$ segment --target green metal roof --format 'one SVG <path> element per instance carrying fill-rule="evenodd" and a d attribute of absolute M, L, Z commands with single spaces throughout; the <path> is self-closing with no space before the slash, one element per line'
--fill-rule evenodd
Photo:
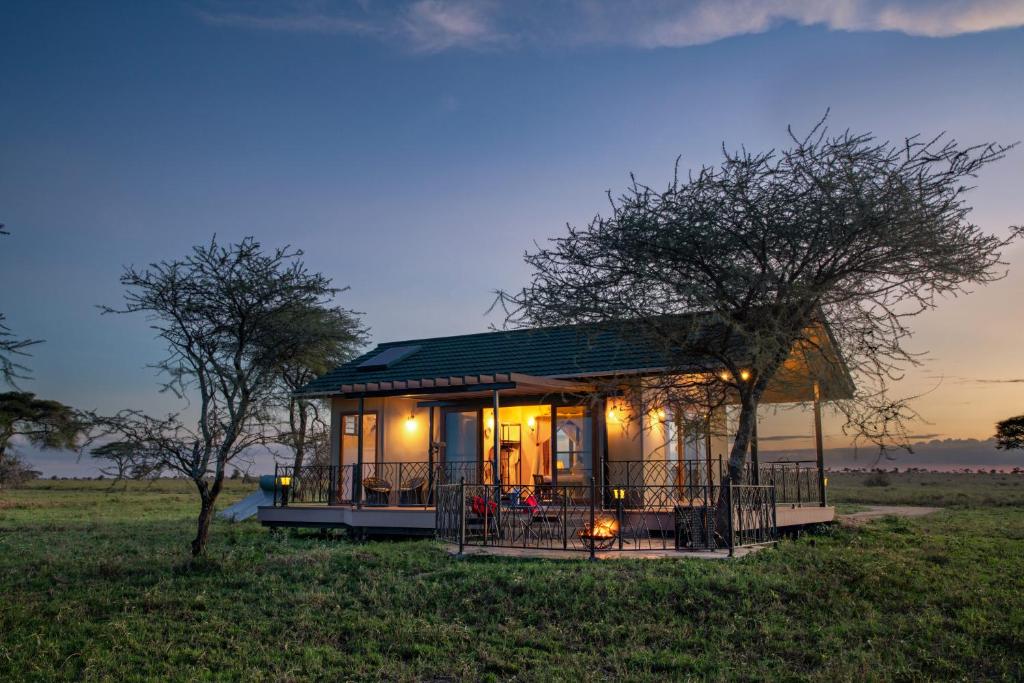
<path fill-rule="evenodd" d="M 713 347 L 716 339 L 733 338 L 730 355 L 737 360 L 744 357 L 746 349 L 719 324 L 699 313 L 678 317 L 689 318 L 693 324 L 687 344 L 670 352 L 671 359 L 667 363 L 665 349 L 656 347 L 639 336 L 630 338 L 621 323 L 607 326 L 585 325 L 525 329 L 391 342 L 382 344 L 309 383 L 296 393 L 319 396 L 343 395 L 343 388 L 385 382 L 402 382 L 511 373 L 549 379 L 564 379 L 650 372 L 670 367 L 675 371 L 717 371 L 720 364 L 698 350 Z M 828 400 L 850 397 L 855 387 L 826 324 L 829 343 L 840 362 L 821 377 L 823 391 Z M 683 321 L 678 319 L 672 322 L 678 329 Z"/>
<path fill-rule="evenodd" d="M 492 332 L 384 343 L 307 384 L 299 393 L 323 395 L 338 394 L 343 384 L 359 384 L 385 381 L 430 379 L 440 377 L 502 373 L 517 373 L 548 378 L 562 378 L 583 375 L 597 375 L 659 368 L 664 365 L 664 357 L 653 349 L 624 339 L 617 332 L 596 330 L 592 327 L 565 326 Z M 419 347 L 388 367 L 366 371 L 358 367 L 389 349 L 399 347 Z"/>

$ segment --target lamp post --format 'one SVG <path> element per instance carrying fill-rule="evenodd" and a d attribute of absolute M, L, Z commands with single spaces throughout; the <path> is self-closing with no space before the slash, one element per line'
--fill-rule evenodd
<path fill-rule="evenodd" d="M 282 476 L 279 478 L 282 494 L 281 503 L 282 507 L 286 507 L 288 505 L 289 491 L 291 483 L 291 476 Z"/>
<path fill-rule="evenodd" d="M 623 525 L 625 489 L 621 488 L 615 488 L 613 491 L 613 497 L 616 502 L 616 514 L 618 526 L 618 547 L 620 551 L 623 549 L 623 540 L 622 536 L 623 532 Z"/>

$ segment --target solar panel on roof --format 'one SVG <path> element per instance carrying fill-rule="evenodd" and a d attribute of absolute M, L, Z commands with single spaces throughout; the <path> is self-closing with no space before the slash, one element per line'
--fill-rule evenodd
<path fill-rule="evenodd" d="M 391 367 L 420 350 L 419 344 L 412 346 L 397 346 L 386 349 L 359 364 L 356 368 L 360 371 L 371 371 L 387 369 Z"/>

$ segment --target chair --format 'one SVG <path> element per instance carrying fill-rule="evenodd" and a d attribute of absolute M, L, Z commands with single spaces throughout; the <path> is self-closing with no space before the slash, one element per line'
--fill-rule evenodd
<path fill-rule="evenodd" d="M 422 477 L 417 477 L 401 482 L 399 488 L 399 503 L 402 505 L 425 505 L 425 494 L 426 479 Z"/>
<path fill-rule="evenodd" d="M 386 506 L 392 489 L 390 482 L 376 477 L 366 477 L 362 483 L 366 498 L 366 504 L 373 505 Z"/>
<path fill-rule="evenodd" d="M 534 486 L 534 492 L 538 500 L 546 502 L 553 500 L 553 491 L 550 482 L 546 481 L 545 475 L 539 474 L 533 474 Z"/>

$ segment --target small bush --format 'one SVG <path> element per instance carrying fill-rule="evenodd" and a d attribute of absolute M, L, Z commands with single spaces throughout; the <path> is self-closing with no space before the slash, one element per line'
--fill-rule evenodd
<path fill-rule="evenodd" d="M 39 478 L 41 473 L 33 469 L 26 463 L 22 461 L 16 456 L 8 456 L 0 461 L 0 488 L 17 488 L 32 480 Z"/>
<path fill-rule="evenodd" d="M 888 487 L 891 483 L 889 477 L 883 472 L 879 471 L 872 474 L 863 481 L 864 485 L 870 487 Z"/>

